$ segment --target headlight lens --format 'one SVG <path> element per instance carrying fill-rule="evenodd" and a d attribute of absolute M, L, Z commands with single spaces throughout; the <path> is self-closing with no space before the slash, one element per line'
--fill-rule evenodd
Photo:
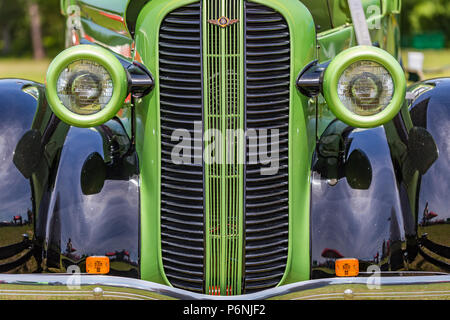
<path fill-rule="evenodd" d="M 102 65 L 90 60 L 78 60 L 69 64 L 61 73 L 57 81 L 57 95 L 64 106 L 71 111 L 80 115 L 90 115 L 95 114 L 104 109 L 111 99 L 113 95 L 113 82 L 109 73 Z"/>
<path fill-rule="evenodd" d="M 358 115 L 365 116 L 370 116 L 382 112 L 390 103 L 394 95 L 394 83 L 391 75 L 382 65 L 373 61 L 362 60 L 351 64 L 342 74 L 338 83 L 338 95 L 340 100 L 348 110 Z"/>

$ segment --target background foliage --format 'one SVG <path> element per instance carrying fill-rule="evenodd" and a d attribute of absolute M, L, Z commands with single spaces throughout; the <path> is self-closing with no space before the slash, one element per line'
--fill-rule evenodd
<path fill-rule="evenodd" d="M 450 46 L 450 0 L 403 0 L 401 27 L 403 35 L 410 35 L 420 33 L 424 33 L 440 31 L 443 32 L 446 37 L 447 46 Z"/>
<path fill-rule="evenodd" d="M 42 43 L 46 56 L 52 59 L 64 46 L 64 27 L 65 22 L 60 12 L 60 0 L 0 0 L 0 57 L 33 57 L 33 48 L 31 37 L 30 16 L 27 8 L 33 3 L 38 5 L 40 14 L 42 38 Z M 450 47 L 450 0 L 403 0 L 403 7 L 401 21 L 402 34 L 406 36 L 421 33 L 440 31 L 444 33 L 446 37 L 446 44 Z"/>
<path fill-rule="evenodd" d="M 38 5 L 41 23 L 42 43 L 45 52 L 48 57 L 53 57 L 64 48 L 64 37 L 65 23 L 64 18 L 60 12 L 60 0 L 0 0 L 0 56 L 7 57 L 33 57 L 33 47 L 31 39 L 31 35 L 30 18 L 28 10 L 28 6 L 33 2 Z"/>

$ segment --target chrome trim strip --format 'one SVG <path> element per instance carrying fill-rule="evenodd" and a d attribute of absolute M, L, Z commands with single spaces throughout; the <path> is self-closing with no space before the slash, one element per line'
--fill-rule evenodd
<path fill-rule="evenodd" d="M 433 298 L 450 296 L 450 274 L 434 274 L 425 276 L 421 272 L 419 276 L 392 276 L 377 278 L 381 290 L 370 290 L 360 285 L 367 285 L 369 277 L 343 278 L 334 278 L 305 281 L 277 287 L 256 293 L 236 296 L 211 296 L 194 293 L 147 281 L 120 277 L 92 275 L 54 274 L 28 274 L 24 275 L 0 274 L 0 299 L 13 296 L 39 297 L 79 297 L 94 298 L 98 297 L 124 299 L 196 299 L 203 300 L 207 299 L 216 300 L 258 300 L 274 298 L 279 299 L 299 300 L 312 299 L 341 299 L 353 298 L 357 299 L 374 298 L 378 299 L 385 298 Z M 344 286 L 342 293 L 336 292 L 325 293 L 313 292 L 334 286 Z M 408 291 L 396 288 L 392 291 L 386 291 L 391 286 L 409 286 L 412 291 Z M 79 286 L 79 290 L 69 289 L 66 283 L 73 287 L 75 281 Z M 346 288 L 350 290 L 356 285 L 358 290 L 347 292 Z M 423 285 L 432 285 L 436 287 L 420 287 Z M 7 286 L 15 286 L 10 289 L 4 288 Z M 363 288 L 365 292 L 360 292 Z M 295 294 L 299 294 L 298 298 Z"/>

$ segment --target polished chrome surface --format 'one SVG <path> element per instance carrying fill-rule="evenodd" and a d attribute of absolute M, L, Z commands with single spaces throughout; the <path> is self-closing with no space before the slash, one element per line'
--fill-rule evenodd
<path fill-rule="evenodd" d="M 146 281 L 119 277 L 78 274 L 73 275 L 63 274 L 20 275 L 4 274 L 0 275 L 0 299 L 110 299 L 133 300 L 178 299 L 201 300 L 205 299 L 220 300 L 252 300 L 273 299 L 280 300 L 359 299 L 450 299 L 450 275 L 446 274 L 426 273 L 421 273 L 417 276 L 400 276 L 396 273 L 391 276 L 346 278 L 335 278 L 315 280 L 300 282 L 269 289 L 256 293 L 234 296 L 212 296 L 194 293 L 184 290 Z"/>

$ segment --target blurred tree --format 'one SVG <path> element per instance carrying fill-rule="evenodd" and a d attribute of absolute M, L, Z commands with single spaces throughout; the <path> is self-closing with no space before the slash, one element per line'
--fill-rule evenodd
<path fill-rule="evenodd" d="M 14 56 L 16 57 L 33 55 L 33 38 L 38 43 L 42 43 L 42 48 L 36 49 L 40 52 L 34 55 L 41 56 L 43 50 L 49 58 L 53 58 L 57 54 L 64 48 L 65 24 L 64 18 L 60 12 L 60 0 L 0 0 L 0 56 Z M 438 30 L 445 33 L 447 40 L 447 45 L 450 45 L 450 0 L 403 0 L 401 24 L 402 35 L 412 35 L 416 33 L 430 32 Z M 38 24 L 35 12 L 39 12 L 41 28 L 37 27 Z M 39 28 L 41 30 L 40 41 L 38 33 Z M 30 26 L 34 23 L 34 27 Z"/>
<path fill-rule="evenodd" d="M 16 57 L 33 55 L 33 34 L 37 27 L 31 27 L 33 20 L 31 17 L 35 14 L 36 7 L 30 12 L 32 5 L 36 5 L 39 13 L 40 21 L 41 39 L 35 41 L 42 43 L 43 50 L 49 58 L 53 58 L 57 54 L 64 48 L 64 28 L 65 30 L 64 18 L 60 12 L 60 0 L 0 0 L 0 56 L 14 56 Z M 40 36 L 35 35 L 37 39 Z"/>
<path fill-rule="evenodd" d="M 12 17 L 19 17 L 23 15 L 23 10 L 21 5 L 16 1 L 12 1 L 0 0 L 0 46 L 2 55 L 9 55 L 12 49 L 13 29 L 17 27 L 17 20 Z"/>
<path fill-rule="evenodd" d="M 39 2 L 42 18 L 43 43 L 48 57 L 53 58 L 61 51 L 65 48 L 65 18 L 62 16 L 60 6 L 60 0 L 34 0 Z"/>
<path fill-rule="evenodd" d="M 447 45 L 450 45 L 450 0 L 403 0 L 402 9 L 401 30 L 404 35 L 409 35 L 439 31 L 445 34 L 447 41 Z"/>
<path fill-rule="evenodd" d="M 26 0 L 26 4 L 28 8 L 28 12 L 30 21 L 30 30 L 32 42 L 33 52 L 33 57 L 38 60 L 45 58 L 45 53 L 43 45 L 42 37 L 41 20 L 41 16 L 39 8 L 39 3 L 34 0 Z"/>

